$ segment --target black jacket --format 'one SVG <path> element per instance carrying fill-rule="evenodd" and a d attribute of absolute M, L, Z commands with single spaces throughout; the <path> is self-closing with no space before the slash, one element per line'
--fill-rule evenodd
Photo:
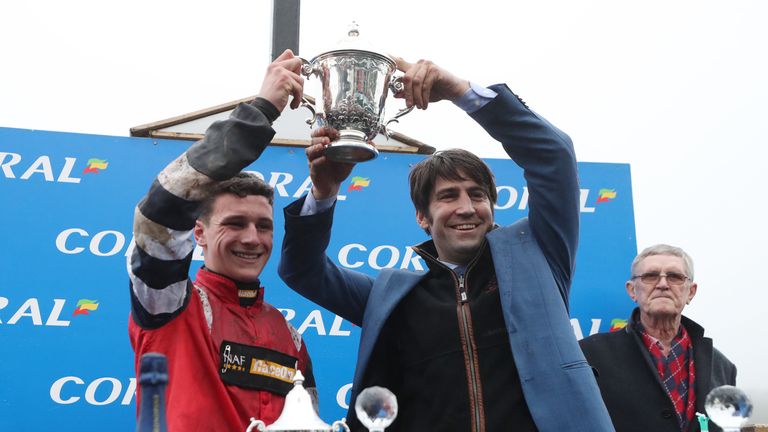
<path fill-rule="evenodd" d="M 589 363 L 596 369 L 597 381 L 605 403 L 617 432 L 680 432 L 672 402 L 666 393 L 641 337 L 630 318 L 629 324 L 623 329 L 615 332 L 596 334 L 580 341 L 581 347 Z M 704 402 L 709 391 L 721 385 L 736 385 L 736 367 L 723 354 L 713 347 L 712 339 L 704 337 L 704 329 L 693 321 L 683 316 L 682 323 L 691 338 L 694 352 L 696 412 L 705 413 Z M 695 416 L 686 432 L 699 432 L 700 428 Z M 709 432 L 721 432 L 720 428 L 710 422 Z M 638 312 L 636 308 L 632 317 Z"/>

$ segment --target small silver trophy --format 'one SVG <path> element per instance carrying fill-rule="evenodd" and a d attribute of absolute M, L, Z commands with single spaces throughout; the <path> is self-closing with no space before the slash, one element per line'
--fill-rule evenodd
<path fill-rule="evenodd" d="M 304 377 L 298 369 L 294 376 L 294 388 L 290 390 L 286 397 L 284 406 L 280 416 L 275 422 L 267 427 L 263 421 L 250 418 L 251 422 L 245 432 L 252 432 L 254 429 L 260 432 L 270 431 L 281 432 L 297 431 L 316 432 L 337 432 L 342 431 L 349 432 L 349 429 L 343 420 L 334 422 L 333 425 L 329 425 L 321 420 L 314 408 L 311 396 L 303 386 Z"/>
<path fill-rule="evenodd" d="M 307 122 L 311 125 L 318 123 L 339 130 L 340 138 L 329 145 L 325 156 L 333 160 L 345 162 L 362 162 L 375 158 L 379 152 L 370 142 L 380 132 L 390 136 L 386 126 L 411 111 L 413 107 L 400 110 L 392 119 L 384 122 L 385 104 L 389 89 L 395 93 L 400 91 L 405 87 L 400 77 L 394 77 L 396 64 L 393 58 L 374 49 L 360 39 L 357 25 L 353 22 L 346 38 L 339 42 L 338 48 L 320 54 L 310 61 L 303 60 L 302 74 L 308 78 L 315 76 L 320 78 L 322 89 L 320 109 L 312 105 L 307 98 L 302 98 L 302 106 L 309 108 L 313 115 Z"/>
<path fill-rule="evenodd" d="M 705 402 L 705 408 L 709 418 L 726 432 L 739 432 L 741 428 L 751 415 L 753 406 L 751 401 L 745 392 L 733 386 L 727 385 L 723 385 L 711 390 L 707 396 Z"/>

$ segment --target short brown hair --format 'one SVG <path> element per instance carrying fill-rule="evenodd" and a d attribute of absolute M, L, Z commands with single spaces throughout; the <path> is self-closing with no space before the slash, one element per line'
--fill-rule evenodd
<path fill-rule="evenodd" d="M 494 176 L 490 169 L 479 157 L 468 151 L 461 149 L 451 149 L 438 152 L 416 164 L 411 170 L 409 177 L 411 199 L 416 210 L 424 215 L 429 217 L 429 206 L 431 196 L 438 178 L 455 181 L 472 180 L 484 189 L 492 205 L 496 205 L 497 195 Z"/>
<path fill-rule="evenodd" d="M 245 172 L 242 172 L 229 179 L 218 183 L 212 190 L 209 196 L 202 201 L 199 214 L 198 219 L 207 224 L 209 222 L 214 203 L 218 197 L 227 194 L 232 194 L 242 198 L 253 195 L 266 197 L 270 205 L 273 206 L 274 200 L 274 191 L 272 187 L 254 174 Z"/>

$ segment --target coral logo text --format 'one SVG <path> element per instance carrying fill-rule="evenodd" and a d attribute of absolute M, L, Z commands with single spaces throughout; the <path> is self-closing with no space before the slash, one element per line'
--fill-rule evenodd
<path fill-rule="evenodd" d="M 99 304 L 97 300 L 81 299 L 77 302 L 77 306 L 72 315 L 72 316 L 79 315 L 89 315 L 89 311 L 94 311 L 98 309 Z"/>
<path fill-rule="evenodd" d="M 0 325 L 27 325 L 51 327 L 67 327 L 71 324 L 70 320 L 63 319 L 66 315 L 67 303 L 66 299 L 41 300 L 37 298 L 29 298 L 17 303 L 6 297 L 0 297 Z M 98 307 L 99 303 L 94 300 L 82 299 L 77 302 L 77 306 L 72 316 L 79 315 L 89 315 L 89 311 L 95 311 Z"/>
<path fill-rule="evenodd" d="M 345 337 L 351 334 L 350 327 L 344 326 L 345 323 L 351 326 L 355 326 L 344 320 L 338 315 L 334 315 L 318 309 L 311 310 L 306 316 L 302 316 L 293 321 L 297 317 L 297 313 L 295 309 L 283 308 L 278 309 L 284 316 L 287 321 L 294 324 L 301 320 L 301 324 L 297 326 L 297 332 L 302 335 L 309 334 L 316 334 L 320 336 L 340 336 Z M 331 322 L 330 316 L 334 317 L 329 330 L 327 330 L 326 322 Z M 325 318 L 322 316 L 325 312 Z"/>
<path fill-rule="evenodd" d="M 64 157 L 63 163 L 57 159 L 51 160 L 51 156 L 45 155 L 37 156 L 30 164 L 28 156 L 23 158 L 21 154 L 9 152 L 0 152 L 0 173 L 7 179 L 32 180 L 40 178 L 47 182 L 68 183 L 80 183 L 81 179 L 72 175 L 77 159 L 73 157 Z"/>
<path fill-rule="evenodd" d="M 359 176 L 356 176 L 351 179 L 351 183 L 347 191 L 361 191 L 364 187 L 368 187 L 370 184 L 370 180 L 371 179 Z"/>
<path fill-rule="evenodd" d="M 135 396 L 136 386 L 136 378 L 130 378 L 121 380 L 114 377 L 100 377 L 88 382 L 78 376 L 66 376 L 58 379 L 51 385 L 49 392 L 51 399 L 54 403 L 62 405 L 81 404 L 87 404 L 97 406 L 101 406 L 113 404 L 130 405 Z"/>
<path fill-rule="evenodd" d="M 617 194 L 615 190 L 616 189 L 611 189 L 603 188 L 599 190 L 598 197 L 596 201 L 598 203 L 607 202 L 612 200 L 616 198 Z"/>
<path fill-rule="evenodd" d="M 108 163 L 106 160 L 94 158 L 88 160 L 87 167 L 83 170 L 83 174 L 93 173 L 98 174 L 100 170 L 104 170 L 108 168 Z"/>

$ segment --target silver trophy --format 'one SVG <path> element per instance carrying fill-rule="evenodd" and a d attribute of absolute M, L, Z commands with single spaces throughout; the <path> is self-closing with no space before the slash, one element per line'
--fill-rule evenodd
<path fill-rule="evenodd" d="M 304 377 L 298 369 L 294 376 L 294 388 L 286 395 L 284 407 L 278 419 L 268 426 L 262 421 L 252 418 L 246 432 L 346 432 L 351 431 L 343 419 L 330 425 L 321 420 L 314 407 L 311 396 L 303 386 Z M 398 408 L 396 397 L 388 389 L 380 387 L 371 387 L 364 390 L 360 394 L 355 405 L 356 414 L 361 423 L 372 432 L 381 432 L 395 420 Z"/>
<path fill-rule="evenodd" d="M 338 432 L 342 431 L 349 432 L 349 429 L 343 420 L 334 422 L 333 425 L 329 425 L 322 421 L 315 410 L 310 394 L 303 386 L 304 377 L 298 369 L 294 376 L 294 388 L 290 390 L 286 396 L 284 406 L 280 416 L 275 422 L 268 426 L 263 421 L 251 418 L 251 422 L 245 432 L 251 432 L 254 430 L 261 432 L 269 431 L 282 432 L 297 431 L 318 432 Z"/>
<path fill-rule="evenodd" d="M 307 122 L 311 125 L 326 125 L 339 131 L 341 137 L 329 145 L 325 156 L 333 160 L 345 162 L 362 162 L 375 158 L 379 152 L 370 142 L 380 132 L 390 137 L 386 126 L 411 111 L 413 107 L 400 110 L 393 118 L 385 121 L 385 103 L 390 89 L 394 94 L 405 88 L 401 77 L 395 77 L 396 64 L 392 57 L 377 51 L 360 40 L 357 25 L 353 23 L 345 39 L 340 42 L 338 48 L 321 54 L 309 61 L 303 59 L 302 73 L 306 78 L 318 77 L 322 88 L 321 107 L 316 107 L 306 98 L 302 98 L 302 105 L 311 110 L 313 115 Z"/>

